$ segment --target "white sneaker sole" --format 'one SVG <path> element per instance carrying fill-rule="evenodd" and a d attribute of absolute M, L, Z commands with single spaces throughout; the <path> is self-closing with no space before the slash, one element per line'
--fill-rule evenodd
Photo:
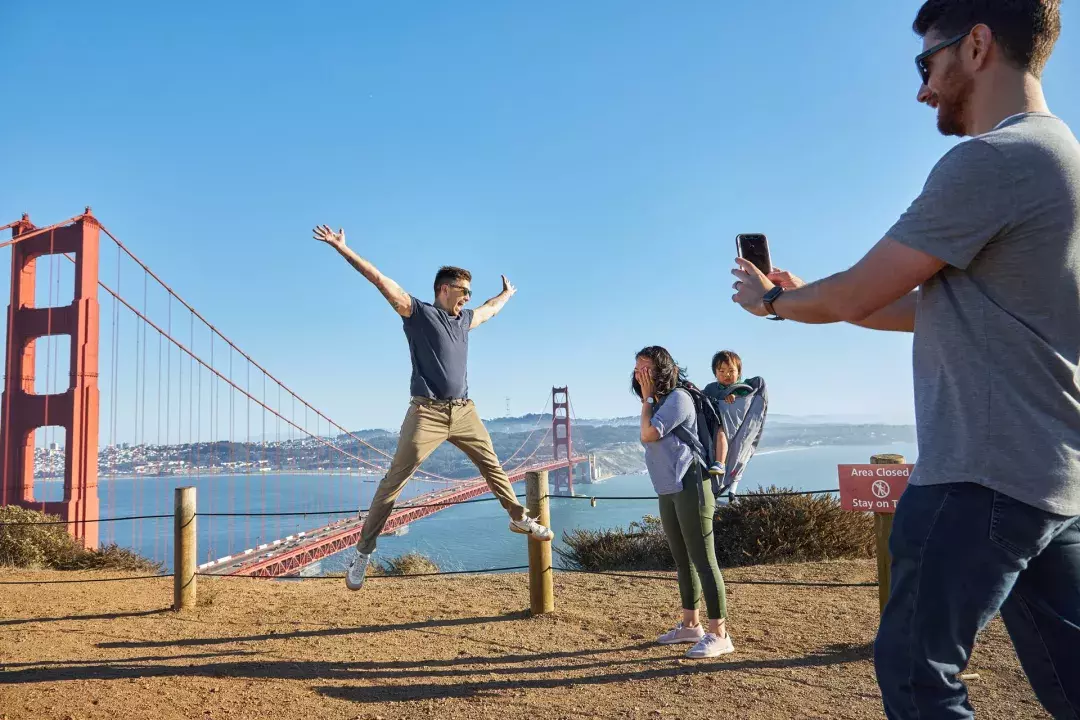
<path fill-rule="evenodd" d="M 700 636 L 695 638 L 687 638 L 670 640 L 660 639 L 658 638 L 656 642 L 661 645 L 672 645 L 688 643 L 691 644 L 695 644 L 701 640 Z"/>
<path fill-rule="evenodd" d="M 348 590 L 355 591 L 359 590 L 363 587 L 364 581 L 362 580 L 358 583 L 353 583 L 346 577 L 345 583 Z"/>
<path fill-rule="evenodd" d="M 717 652 L 708 654 L 691 654 L 691 652 L 686 653 L 686 657 L 692 659 L 705 659 L 719 657 L 724 655 L 733 653 L 735 649 L 733 645 L 730 645 Z"/>
<path fill-rule="evenodd" d="M 553 539 L 554 535 L 553 533 L 548 537 L 539 537 L 525 530 L 523 530 L 511 523 L 509 526 L 512 532 L 529 536 L 533 539 L 540 541 L 549 542 Z"/>

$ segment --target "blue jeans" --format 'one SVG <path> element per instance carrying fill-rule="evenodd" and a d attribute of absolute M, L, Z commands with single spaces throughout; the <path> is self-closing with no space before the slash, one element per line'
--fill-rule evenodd
<path fill-rule="evenodd" d="M 974 718 L 965 686 L 956 676 L 966 668 L 977 633 L 1000 611 L 1026 675 L 1040 702 L 1054 718 L 1080 718 L 1080 518 L 1053 515 L 976 484 L 961 483 L 935 486 L 909 486 L 897 505 L 890 545 L 892 556 L 892 587 L 875 642 L 875 667 L 888 719 L 915 719 Z"/>

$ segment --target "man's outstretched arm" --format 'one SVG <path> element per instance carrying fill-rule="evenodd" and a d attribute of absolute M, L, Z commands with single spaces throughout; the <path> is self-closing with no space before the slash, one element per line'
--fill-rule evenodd
<path fill-rule="evenodd" d="M 918 292 L 913 290 L 890 304 L 861 320 L 852 321 L 851 324 L 870 329 L 883 331 L 906 332 L 914 332 Z M 768 279 L 776 285 L 780 285 L 787 291 L 803 287 L 808 284 L 796 275 L 784 270 L 776 269 L 768 275 Z"/>
<path fill-rule="evenodd" d="M 505 275 L 502 275 L 503 289 L 500 294 L 490 299 L 484 303 L 474 311 L 470 327 L 472 329 L 489 320 L 499 313 L 505 304 L 516 292 L 516 288 L 509 281 Z"/>
<path fill-rule="evenodd" d="M 373 264 L 361 257 L 346 245 L 343 228 L 336 233 L 328 226 L 322 225 L 314 229 L 314 238 L 329 245 L 335 249 L 358 271 L 380 291 L 397 313 L 403 317 L 411 317 L 412 309 L 412 297 L 394 281 L 380 272 Z"/>
<path fill-rule="evenodd" d="M 784 292 L 773 304 L 779 316 L 798 322 L 813 324 L 846 322 L 876 329 L 907 330 L 914 328 L 915 289 L 947 265 L 940 259 L 886 237 L 852 268 L 799 288 Z M 775 285 L 750 263 L 738 258 L 738 268 L 732 272 L 737 278 L 734 300 L 751 313 L 761 316 L 766 314 L 761 297 Z"/>

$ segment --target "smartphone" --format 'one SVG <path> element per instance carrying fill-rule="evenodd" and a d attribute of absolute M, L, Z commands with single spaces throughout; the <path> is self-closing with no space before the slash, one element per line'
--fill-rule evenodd
<path fill-rule="evenodd" d="M 767 239 L 764 234 L 739 234 L 736 238 L 738 256 L 748 261 L 754 265 L 764 274 L 768 275 L 773 269 Z"/>

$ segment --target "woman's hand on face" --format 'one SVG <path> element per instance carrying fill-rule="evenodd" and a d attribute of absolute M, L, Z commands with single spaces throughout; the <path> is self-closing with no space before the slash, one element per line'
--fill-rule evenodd
<path fill-rule="evenodd" d="M 646 372 L 640 368 L 635 368 L 635 374 L 641 390 L 643 402 L 648 398 L 653 397 L 655 386 L 650 373 Z"/>

